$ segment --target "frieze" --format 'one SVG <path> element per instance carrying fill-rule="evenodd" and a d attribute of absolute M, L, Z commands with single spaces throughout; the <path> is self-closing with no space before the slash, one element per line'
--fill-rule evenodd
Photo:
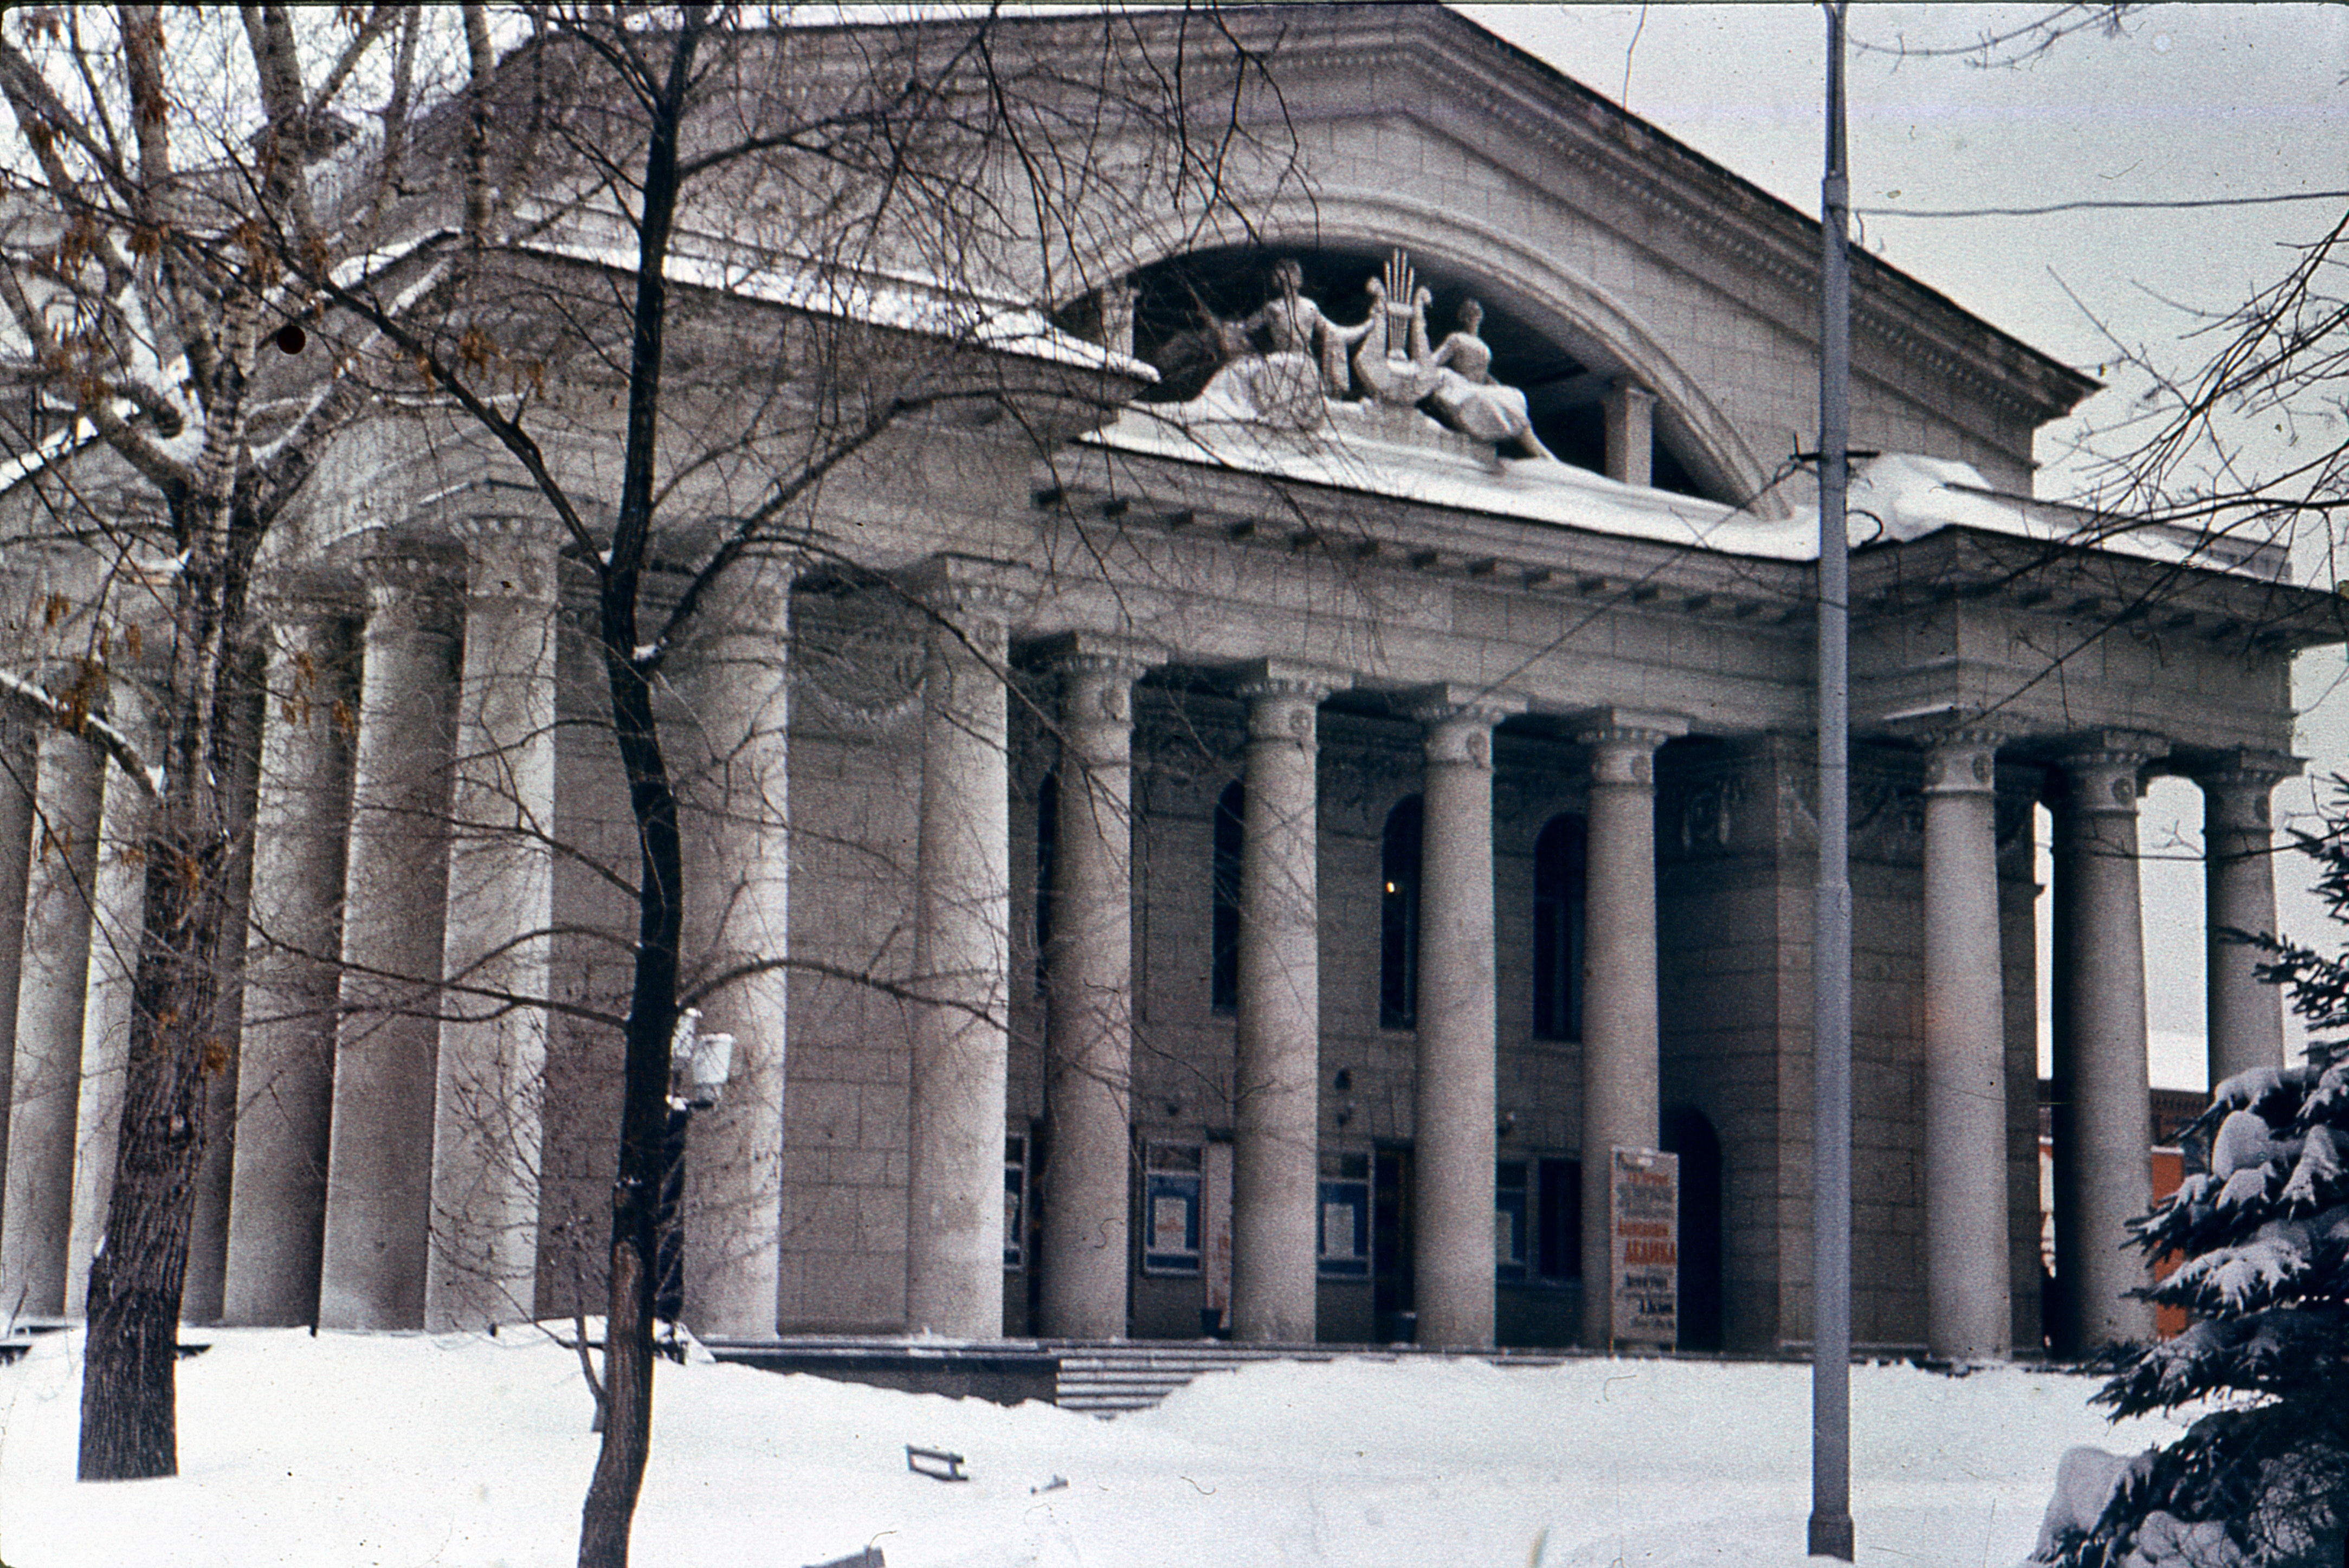
<path fill-rule="evenodd" d="M 1694 859 L 1730 850 L 1749 801 L 1749 785 L 1742 772 L 1726 769 L 1721 772 L 1669 791 L 1668 799 L 1681 858 Z"/>
<path fill-rule="evenodd" d="M 1894 753 L 1855 758 L 1851 765 L 1847 823 L 1849 852 L 1854 858 L 1897 862 L 1918 861 L 1922 855 L 1926 801 L 1920 769 L 1912 756 Z M 1817 773 L 1810 759 L 1785 758 L 1778 767 L 1778 795 L 1781 843 L 1814 854 L 1818 843 Z"/>
<path fill-rule="evenodd" d="M 917 628 L 905 615 L 857 615 L 818 610 L 802 600 L 796 608 L 791 662 L 794 690 L 815 714 L 833 727 L 853 733 L 873 733 L 910 719 L 920 701 L 926 647 Z"/>

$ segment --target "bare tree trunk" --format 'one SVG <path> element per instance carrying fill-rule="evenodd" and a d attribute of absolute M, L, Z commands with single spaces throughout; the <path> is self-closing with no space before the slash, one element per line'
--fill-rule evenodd
<path fill-rule="evenodd" d="M 616 730 L 639 840 L 638 938 L 628 1016 L 619 1168 L 615 1191 L 605 1378 L 606 1423 L 598 1462 L 583 1511 L 578 1568 L 626 1568 L 629 1532 L 649 1449 L 658 1219 L 667 1148 L 670 1037 L 675 1026 L 683 910 L 682 854 L 676 793 L 666 769 L 650 686 L 636 661 L 638 598 L 653 518 L 656 440 L 667 311 L 666 261 L 679 187 L 679 137 L 696 45 L 708 8 L 691 6 L 674 41 L 667 78 L 652 98 L 632 329 L 626 454 L 609 565 L 601 584 L 600 634 Z"/>
<path fill-rule="evenodd" d="M 633 637 L 632 602 L 606 605 L 607 657 L 619 735 L 640 841 L 639 946 L 626 1036 L 620 1169 L 615 1189 L 604 1380 L 605 1423 L 597 1464 L 583 1509 L 578 1568 L 626 1568 L 630 1529 L 648 1454 L 654 1357 L 653 1324 L 658 1212 L 667 1139 L 669 1038 L 677 1011 L 678 953 L 682 923 L 681 851 L 676 799 L 654 728 L 651 695 L 637 670 L 609 651 L 614 633 Z"/>
<path fill-rule="evenodd" d="M 234 737 L 236 640 L 228 634 L 242 601 L 241 574 L 217 554 L 181 574 L 178 655 L 168 682 L 174 728 L 165 750 L 165 786 L 147 843 L 145 912 L 133 992 L 126 1082 L 107 1229 L 90 1269 L 78 1473 L 83 1480 L 155 1478 L 176 1474 L 175 1371 L 178 1327 L 197 1181 L 205 1139 L 206 1074 L 225 1063 L 226 1041 L 218 1030 L 232 805 L 225 793 L 238 772 L 224 754 Z"/>
<path fill-rule="evenodd" d="M 223 870 L 217 855 L 190 869 L 190 877 L 150 864 L 147 892 L 150 923 L 134 983 L 132 1036 L 109 1223 L 90 1272 L 78 1476 L 84 1480 L 145 1479 L 176 1474 L 175 1371 L 177 1334 L 196 1179 L 204 1140 L 204 1043 L 191 1038 L 211 1013 L 217 981 L 202 954 L 218 929 L 217 895 L 210 885 Z M 194 951 L 171 951 L 174 938 L 186 938 Z"/>

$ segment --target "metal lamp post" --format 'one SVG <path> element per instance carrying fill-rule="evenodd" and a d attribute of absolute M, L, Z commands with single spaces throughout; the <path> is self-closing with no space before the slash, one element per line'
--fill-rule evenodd
<path fill-rule="evenodd" d="M 1851 895 L 1848 876 L 1848 583 L 1846 505 L 1848 474 L 1849 315 L 1848 199 L 1843 87 L 1844 5 L 1827 3 L 1826 140 L 1823 184 L 1817 644 L 1817 723 L 1818 858 L 1814 933 L 1815 1027 L 1813 1336 L 1813 1510 L 1808 1522 L 1808 1553 L 1852 1562 L 1856 1544 L 1849 1508 L 1849 1388 L 1851 1160 Z"/>

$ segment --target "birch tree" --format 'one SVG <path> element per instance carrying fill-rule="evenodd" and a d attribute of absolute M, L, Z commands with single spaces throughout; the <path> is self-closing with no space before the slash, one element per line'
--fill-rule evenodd
<path fill-rule="evenodd" d="M 48 614 L 87 628 L 63 669 L 0 671 L 0 689 L 21 712 L 101 753 L 116 787 L 151 796 L 143 832 L 144 911 L 136 953 L 119 1131 L 105 1235 L 91 1270 L 79 1471 L 88 1480 L 170 1475 L 176 1468 L 173 1367 L 196 1174 L 205 1141 L 207 1077 L 224 1066 L 234 1025 L 222 1002 L 245 934 L 231 916 L 244 804 L 238 799 L 256 634 L 249 602 L 257 559 L 328 443 L 362 406 L 352 349 L 312 316 L 316 294 L 289 253 L 320 270 L 363 248 L 377 202 L 328 228 L 321 199 L 362 148 L 377 172 L 397 166 L 418 97 L 427 12 L 414 5 L 349 8 L 331 17 L 270 5 L 205 14 L 126 5 L 14 8 L 0 26 L 0 85 L 15 144 L 0 193 L 5 369 L 22 414 L 6 430 L 15 554 L 48 543 L 95 561 L 91 600 L 55 595 Z"/>

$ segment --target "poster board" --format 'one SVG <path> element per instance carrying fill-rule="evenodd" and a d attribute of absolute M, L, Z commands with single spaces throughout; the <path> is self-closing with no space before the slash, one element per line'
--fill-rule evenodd
<path fill-rule="evenodd" d="M 1609 1171 L 1609 1278 L 1612 1298 L 1610 1341 L 1617 1346 L 1644 1345 L 1671 1349 L 1677 1339 L 1678 1255 L 1678 1156 L 1652 1150 L 1613 1149 Z"/>

